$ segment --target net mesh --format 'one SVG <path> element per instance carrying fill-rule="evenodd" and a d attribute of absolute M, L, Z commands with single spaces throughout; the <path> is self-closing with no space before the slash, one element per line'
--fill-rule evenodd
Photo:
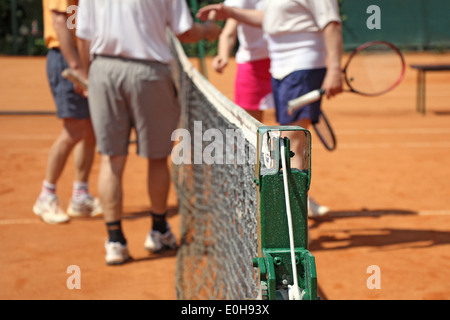
<path fill-rule="evenodd" d="M 235 159 L 231 164 L 223 163 L 207 165 L 204 161 L 200 164 L 193 160 L 200 155 L 192 153 L 184 163 L 173 166 L 173 181 L 177 192 L 180 218 L 181 244 L 177 252 L 176 283 L 177 298 L 182 300 L 257 299 L 259 292 L 257 277 L 257 270 L 252 267 L 252 259 L 257 256 L 257 200 L 256 187 L 254 182 L 257 128 L 263 125 L 225 97 L 215 88 L 191 65 L 178 41 L 171 36 L 172 49 L 177 59 L 173 67 L 175 81 L 179 91 L 182 111 L 180 127 L 189 131 L 192 135 L 192 150 L 199 150 L 193 143 L 202 143 L 202 151 L 210 142 L 203 142 L 202 138 L 209 129 L 218 130 L 225 138 L 228 129 L 239 133 L 245 142 L 239 145 L 245 153 L 245 164 L 240 163 Z M 227 148 L 228 153 L 237 150 Z"/>

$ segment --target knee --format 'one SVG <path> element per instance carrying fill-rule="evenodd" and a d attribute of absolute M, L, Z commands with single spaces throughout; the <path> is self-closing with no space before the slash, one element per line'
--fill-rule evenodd
<path fill-rule="evenodd" d="M 118 156 L 102 155 L 101 159 L 101 163 L 102 169 L 106 172 L 110 172 L 114 174 L 114 175 L 118 175 L 121 176 L 124 170 L 126 162 L 127 157 L 125 156 Z"/>
<path fill-rule="evenodd" d="M 63 130 L 60 135 L 57 141 L 58 144 L 61 145 L 65 146 L 68 148 L 73 148 L 80 140 L 81 142 L 81 136 L 79 135 L 74 135 L 64 130 Z"/>
<path fill-rule="evenodd" d="M 85 129 L 85 133 L 83 139 L 87 144 L 91 145 L 95 145 L 96 143 L 96 138 L 93 130 L 92 127 Z"/>
<path fill-rule="evenodd" d="M 74 145 L 83 140 L 89 143 L 95 143 L 95 136 L 90 120 L 81 119 L 83 120 L 75 119 L 66 119 L 64 122 L 64 126 L 63 131 L 61 135 L 61 138 L 65 143 Z"/>

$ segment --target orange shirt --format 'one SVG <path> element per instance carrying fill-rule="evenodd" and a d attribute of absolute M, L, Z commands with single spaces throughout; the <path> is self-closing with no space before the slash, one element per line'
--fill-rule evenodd
<path fill-rule="evenodd" d="M 75 39 L 75 22 L 74 17 L 78 4 L 78 0 L 43 0 L 43 6 L 44 28 L 44 37 L 46 45 L 49 49 L 54 48 L 58 48 L 60 44 L 55 30 L 53 26 L 52 15 L 51 16 L 52 11 L 62 12 L 67 13 L 68 17 L 68 26 L 73 33 Z"/>

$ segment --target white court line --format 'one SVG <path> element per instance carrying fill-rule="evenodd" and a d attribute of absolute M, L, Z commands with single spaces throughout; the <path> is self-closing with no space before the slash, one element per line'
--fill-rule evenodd
<path fill-rule="evenodd" d="M 368 135 L 394 135 L 398 134 L 407 135 L 438 134 L 450 134 L 450 128 L 377 128 L 375 129 L 344 129 L 336 130 L 336 135 L 359 135 L 363 134 Z"/>
<path fill-rule="evenodd" d="M 391 210 L 382 211 L 384 210 L 377 210 L 373 211 L 352 211 L 344 212 L 346 211 L 336 212 L 330 212 L 329 216 L 340 217 L 356 217 L 361 216 L 359 217 L 381 216 L 385 215 L 410 216 L 450 216 L 450 210 L 423 210 L 415 212 L 411 211 L 412 212 L 398 212 L 394 210 L 390 211 Z M 323 217 L 326 218 L 326 216 Z"/>
<path fill-rule="evenodd" d="M 34 218 L 36 219 L 3 219 L 5 220 L 0 219 L 0 226 L 20 225 L 25 225 L 42 223 L 42 221 L 38 218 Z"/>
<path fill-rule="evenodd" d="M 339 140 L 337 143 L 337 149 L 345 149 L 349 150 L 354 149 L 397 149 L 395 150 L 402 149 L 450 149 L 450 142 L 423 142 L 387 143 L 339 143 Z M 313 149 L 317 150 L 324 149 L 322 146 L 317 146 L 318 144 L 313 145 Z"/>
<path fill-rule="evenodd" d="M 361 149 L 450 149 L 450 138 L 446 141 L 400 142 L 371 142 L 339 143 L 339 136 L 347 135 L 348 136 L 370 135 L 374 136 L 379 135 L 392 135 L 390 136 L 399 135 L 443 135 L 450 134 L 450 128 L 386 128 L 364 129 L 340 129 L 335 131 L 338 140 L 337 145 L 338 149 L 356 150 Z M 318 148 L 316 143 L 312 149 L 324 149 L 320 146 Z"/>
<path fill-rule="evenodd" d="M 420 211 L 416 214 L 423 216 L 439 216 L 450 215 L 450 210 L 436 210 L 434 211 L 430 210 L 426 210 L 424 211 Z"/>

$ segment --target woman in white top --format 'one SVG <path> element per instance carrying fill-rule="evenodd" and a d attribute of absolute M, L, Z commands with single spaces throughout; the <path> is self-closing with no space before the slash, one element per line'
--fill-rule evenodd
<path fill-rule="evenodd" d="M 221 74 L 228 64 L 229 59 L 236 44 L 236 40 L 240 41 L 236 55 L 237 69 L 234 88 L 234 102 L 243 108 L 251 115 L 262 122 L 263 110 L 274 107 L 271 82 L 269 53 L 262 29 L 254 26 L 243 24 L 232 18 L 228 18 L 219 39 L 218 50 L 218 54 L 213 61 L 213 68 Z M 264 0 L 227 0 L 223 3 L 227 6 L 245 9 L 263 9 Z"/>
<path fill-rule="evenodd" d="M 342 92 L 341 60 L 342 54 L 342 30 L 337 0 L 265 0 L 264 9 L 244 9 L 222 4 L 210 5 L 199 10 L 198 17 L 203 20 L 213 11 L 216 20 L 223 20 L 229 18 L 254 26 L 262 27 L 267 40 L 271 65 L 272 86 L 275 101 L 277 121 L 282 125 L 295 125 L 308 129 L 312 123 L 317 122 L 320 114 L 321 100 L 306 106 L 289 115 L 287 111 L 287 102 L 310 91 L 321 88 L 325 90 L 326 96 L 330 98 Z M 291 141 L 291 148 L 297 154 L 302 154 L 303 146 L 298 135 L 287 133 Z M 302 168 L 301 157 L 293 157 L 292 162 L 293 167 Z M 328 211 L 327 207 L 317 206 L 315 214 L 321 215 Z M 316 204 L 310 202 L 310 209 Z"/>

